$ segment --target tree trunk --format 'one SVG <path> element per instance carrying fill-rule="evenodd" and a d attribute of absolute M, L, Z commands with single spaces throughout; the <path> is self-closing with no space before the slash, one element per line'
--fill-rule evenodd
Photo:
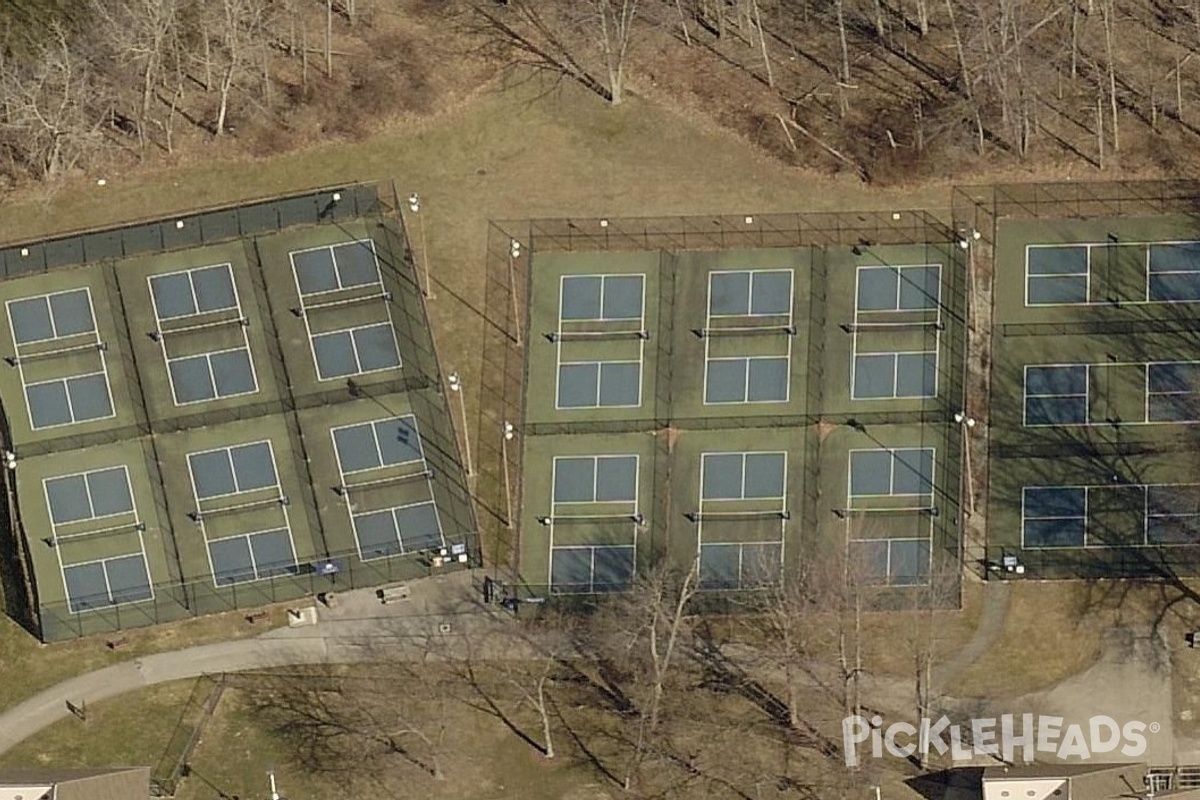
<path fill-rule="evenodd" d="M 326 0 L 327 9 L 325 39 L 325 68 L 327 77 L 332 77 L 332 46 L 331 42 L 332 38 L 333 10 L 333 0 Z"/>
<path fill-rule="evenodd" d="M 845 21 L 844 8 L 844 0 L 836 0 L 835 6 L 841 54 L 841 70 L 840 79 L 843 84 L 849 84 L 851 80 L 850 62 Z"/>
<path fill-rule="evenodd" d="M 301 22 L 301 49 L 302 71 L 302 88 L 307 94 L 308 82 L 308 53 L 307 26 L 305 22 Z"/>
<path fill-rule="evenodd" d="M 1080 11 L 1077 3 L 1072 2 L 1071 7 L 1070 46 L 1070 75 L 1073 80 L 1077 78 L 1078 72 L 1078 23 Z"/>
<path fill-rule="evenodd" d="M 1113 147 L 1113 152 L 1119 152 L 1118 102 L 1116 92 L 1115 64 L 1113 42 L 1113 17 L 1115 9 L 1111 0 L 1104 0 L 1101 7 L 1104 28 L 1107 66 Z"/>
<path fill-rule="evenodd" d="M 541 719 L 543 736 L 545 744 L 545 750 L 544 754 L 547 759 L 555 758 L 555 753 L 552 732 L 551 720 L 546 689 L 547 678 L 543 676 L 537 684 L 537 696 L 536 705 Z"/>
<path fill-rule="evenodd" d="M 139 146 L 142 158 L 144 157 L 147 142 L 145 132 L 149 119 L 151 102 L 153 95 L 157 69 L 156 59 L 152 56 L 147 58 L 142 77 L 142 93 L 137 122 Z"/>
<path fill-rule="evenodd" d="M 211 44 L 206 23 L 201 36 L 203 43 L 204 81 L 205 91 L 211 91 L 213 82 Z"/>
<path fill-rule="evenodd" d="M 173 153 L 173 130 L 179 102 L 183 96 L 183 83 L 181 78 L 176 89 L 172 94 L 172 97 L 165 126 L 165 133 L 166 147 L 168 154 Z"/>
<path fill-rule="evenodd" d="M 759 39 L 767 76 L 768 86 L 774 88 L 775 84 L 773 74 L 771 62 L 763 29 L 760 10 L 757 0 L 752 0 L 752 7 L 758 31 Z"/>
<path fill-rule="evenodd" d="M 1177 114 L 1180 121 L 1184 121 L 1184 111 L 1181 74 L 1182 70 L 1183 60 L 1178 49 L 1176 55 L 1175 82 L 1175 87 L 1177 106 Z"/>
<path fill-rule="evenodd" d="M 231 63 L 227 68 L 221 80 L 219 106 L 216 124 L 215 135 L 222 136 L 225 132 L 225 127 L 228 105 L 228 101 L 233 81 L 235 66 Z"/>
<path fill-rule="evenodd" d="M 679 20 L 684 40 L 686 46 L 690 47 L 692 43 L 686 18 L 683 11 L 681 0 L 675 0 L 675 6 Z"/>

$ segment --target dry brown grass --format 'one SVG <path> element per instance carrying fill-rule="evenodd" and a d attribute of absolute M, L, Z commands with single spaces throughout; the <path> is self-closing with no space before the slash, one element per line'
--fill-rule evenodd
<path fill-rule="evenodd" d="M 324 800 L 335 797 L 384 797 L 417 796 L 440 800 L 522 797 L 531 800 L 559 800 L 563 798 L 605 800 L 616 795 L 569 753 L 548 761 L 519 739 L 498 718 L 460 703 L 437 703 L 438 712 L 447 732 L 441 756 L 446 777 L 439 782 L 409 765 L 395 764 L 375 781 L 365 776 L 348 786 L 344 778 L 331 774 L 311 773 L 297 753 L 253 708 L 252 696 L 242 689 L 228 690 L 192 759 L 193 776 L 184 781 L 177 800 L 209 800 L 218 796 L 218 790 L 226 795 L 247 798 L 267 795 L 266 768 L 274 765 L 282 794 L 291 800 Z M 559 747 L 569 750 L 564 740 Z"/>
<path fill-rule="evenodd" d="M 18 745 L 0 756 L 0 765 L 15 769 L 39 767 L 100 767 L 118 765 L 136 765 L 153 766 L 157 763 L 174 731 L 182 710 L 200 679 L 190 679 L 147 688 L 134 696 L 88 706 L 86 723 L 73 717 L 58 721 L 31 739 Z"/>
<path fill-rule="evenodd" d="M 953 696 L 995 699 L 1014 697 L 1048 688 L 1090 666 L 1100 655 L 1100 629 L 1112 623 L 1098 613 L 1088 613 L 1085 586 L 1076 582 L 1028 582 L 1012 584 L 1009 610 L 1003 633 L 990 650 L 964 672 L 945 690 Z"/>
<path fill-rule="evenodd" d="M 977 583 L 971 582 L 964 585 L 962 608 L 958 610 L 938 611 L 897 611 L 868 615 L 864 620 L 864 662 L 870 672 L 882 676 L 915 680 L 916 654 L 930 648 L 935 666 L 953 657 L 971 638 L 974 633 L 980 612 L 981 588 Z"/>
<path fill-rule="evenodd" d="M 536 81 L 486 92 L 469 105 L 436 117 L 401 123 L 360 142 L 335 142 L 271 158 L 213 161 L 176 168 L 142 169 L 106 176 L 107 186 L 97 187 L 95 177 L 65 181 L 4 203 L 0 223 L 0 241 L 26 240 L 72 229 L 109 224 L 353 180 L 396 180 L 403 194 L 416 190 L 421 194 L 428 256 L 437 295 L 429 309 L 445 367 L 461 372 L 473 407 L 483 323 L 484 254 L 488 219 L 577 216 L 626 216 L 878 208 L 913 205 L 911 197 L 847 181 L 789 174 L 732 135 L 718 130 L 698 130 L 683 117 L 635 98 L 616 109 L 570 83 L 552 91 Z"/>
<path fill-rule="evenodd" d="M 352 180 L 395 179 L 401 191 L 421 193 L 427 253 L 437 288 L 429 309 L 444 367 L 462 373 L 470 409 L 478 408 L 479 344 L 486 331 L 481 315 L 484 304 L 484 246 L 488 219 L 552 216 L 661 216 L 703 213 L 810 211 L 945 205 L 949 197 L 944 184 L 890 191 L 817 175 L 787 172 L 731 134 L 634 97 L 617 109 L 571 84 L 542 95 L 547 86 L 531 83 L 485 92 L 468 105 L 428 119 L 398 122 L 385 131 L 355 143 L 334 142 L 276 157 L 211 162 L 106 175 L 107 186 L 97 188 L 94 177 L 60 182 L 37 197 L 7 198 L 0 220 L 0 241 L 30 240 L 69 228 L 91 227 Z M 1076 625 L 1069 585 L 1021 585 L 1001 644 L 960 677 L 956 693 L 1024 693 L 1074 673 L 1094 659 L 1094 636 Z M 0 660 L 7 674 L 23 675 L 0 692 L 2 707 L 60 679 L 143 652 L 256 632 L 235 616 L 233 624 L 215 617 L 146 632 L 131 632 L 131 647 L 112 654 L 99 639 L 44 648 L 22 635 L 0 637 Z M 503 796 L 497 776 L 532 787 L 578 785 L 578 775 L 561 784 L 549 776 L 563 768 L 549 768 L 503 733 L 481 724 L 464 724 L 466 739 L 477 738 L 486 756 L 470 756 L 461 774 L 490 788 L 474 796 Z M 264 758 L 287 765 L 285 748 L 256 739 L 246 718 L 230 711 L 210 735 L 212 741 L 237 740 L 242 751 L 231 757 L 222 745 L 199 755 L 198 767 L 248 794 L 261 791 Z M 895 645 L 895 633 L 916 624 L 919 614 L 869 615 L 870 661 L 881 674 L 910 675 L 913 656 Z M 967 590 L 965 611 L 935 615 L 938 649 L 948 654 L 969 638 L 978 615 L 978 591 Z M 1044 653 L 1029 630 L 1061 636 L 1066 644 Z M 287 787 L 292 800 L 320 796 L 316 781 Z"/>
<path fill-rule="evenodd" d="M 201 644 L 247 638 L 285 624 L 286 610 L 282 605 L 268 609 L 268 617 L 252 624 L 247 622 L 244 611 L 213 615 L 155 627 L 125 631 L 118 635 L 98 636 L 49 645 L 43 645 L 9 619 L 0 617 L 0 676 L 0 710 L 7 709 L 43 690 L 77 675 L 149 654 L 185 648 Z M 118 649 L 109 649 L 107 641 L 121 638 L 125 641 Z"/>

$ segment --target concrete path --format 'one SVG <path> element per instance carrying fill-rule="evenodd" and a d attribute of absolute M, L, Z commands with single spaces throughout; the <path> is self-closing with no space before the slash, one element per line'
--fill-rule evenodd
<path fill-rule="evenodd" d="M 428 652 L 435 641 L 440 654 L 467 645 L 468 634 L 478 637 L 511 623 L 512 615 L 482 605 L 471 589 L 471 573 L 459 572 L 411 583 L 412 595 L 408 600 L 382 605 L 371 588 L 339 594 L 335 608 L 318 607 L 318 623 L 314 626 L 275 629 L 256 638 L 210 644 L 151 655 L 87 673 L 58 684 L 0 714 L 0 754 L 71 713 L 67 704 L 91 704 L 156 684 L 213 674 L 319 663 L 355 663 L 385 656 L 392 657 L 407 649 L 415 657 Z"/>
<path fill-rule="evenodd" d="M 931 681 L 936 694 L 941 692 L 956 678 L 991 648 L 1003 633 L 1010 603 L 1010 587 L 1007 582 L 994 580 L 983 583 L 982 608 L 976 629 L 971 638 L 961 650 L 952 657 L 935 666 Z"/>
<path fill-rule="evenodd" d="M 314 626 L 275 629 L 253 639 L 217 643 L 147 656 L 78 676 L 61 683 L 0 714 L 0 754 L 58 720 L 69 717 L 68 702 L 77 705 L 94 703 L 159 683 L 221 673 L 320 663 L 357 663 L 382 658 L 461 657 L 488 647 L 489 637 L 512 625 L 513 615 L 484 605 L 473 588 L 471 572 L 459 572 L 410 583 L 411 598 L 383 606 L 372 588 L 339 594 L 334 608 L 318 607 L 318 623 Z M 959 653 L 940 667 L 934 676 L 937 686 L 944 686 L 988 650 L 1003 631 L 1009 596 L 1007 584 L 991 581 L 984 586 L 983 608 L 975 634 Z M 509 636 L 498 640 L 505 657 L 521 652 L 521 646 Z"/>

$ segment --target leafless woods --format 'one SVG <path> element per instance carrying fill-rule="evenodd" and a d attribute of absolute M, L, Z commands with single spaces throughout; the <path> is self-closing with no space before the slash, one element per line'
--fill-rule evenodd
<path fill-rule="evenodd" d="M 478 85 L 501 66 L 532 68 L 580 83 L 616 106 L 634 92 L 700 111 L 789 163 L 850 172 L 875 181 L 933 173 L 956 176 L 983 163 L 1025 164 L 1045 170 L 1183 170 L 1190 166 L 1200 128 L 1200 3 L 1148 0 L 483 0 L 31 0 L 0 8 L 0 171 L 43 178 L 92 166 L 115 151 L 134 156 L 173 151 L 183 139 L 210 141 L 255 128 L 270 151 L 319 136 L 357 135 L 396 112 L 432 110 L 443 97 Z"/>

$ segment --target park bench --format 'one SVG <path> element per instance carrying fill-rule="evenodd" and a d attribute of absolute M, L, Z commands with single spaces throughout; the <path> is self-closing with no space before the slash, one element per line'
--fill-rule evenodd
<path fill-rule="evenodd" d="M 387 604 L 394 601 L 407 600 L 410 596 L 410 589 L 407 584 L 399 584 L 399 585 L 381 588 L 378 590 L 377 594 L 382 604 Z"/>

